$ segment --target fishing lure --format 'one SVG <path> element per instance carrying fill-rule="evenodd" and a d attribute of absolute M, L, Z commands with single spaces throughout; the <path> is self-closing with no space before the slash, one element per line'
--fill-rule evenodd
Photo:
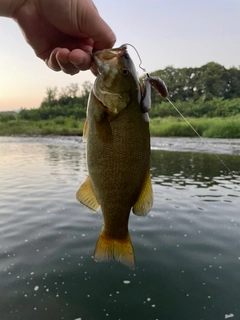
<path fill-rule="evenodd" d="M 168 91 L 166 86 L 163 80 L 159 77 L 154 76 L 150 76 L 147 72 L 146 69 L 141 66 L 142 65 L 142 61 L 140 56 L 137 50 L 132 44 L 127 43 L 124 45 L 128 45 L 132 47 L 136 52 L 140 61 L 139 66 L 146 74 L 147 76 L 148 77 L 144 79 L 144 85 L 142 86 L 142 90 L 144 90 L 145 95 L 145 99 L 148 103 L 143 102 L 142 106 L 144 112 L 149 112 L 150 110 L 151 103 L 149 103 L 151 100 L 150 93 L 151 93 L 150 89 L 150 85 L 164 98 L 171 104 L 178 113 L 191 128 L 201 140 L 202 141 L 204 142 L 204 138 L 201 137 L 201 136 L 196 130 L 190 123 L 177 108 L 173 103 L 168 97 Z M 231 174 L 233 173 L 230 169 L 217 154 L 214 154 L 216 157 Z"/>
<path fill-rule="evenodd" d="M 147 70 L 140 65 L 142 65 L 142 61 L 140 56 L 137 50 L 132 44 L 127 43 L 122 46 L 131 46 L 135 51 L 136 52 L 139 59 L 140 60 L 139 67 L 140 68 L 145 72 L 147 76 L 148 77 L 144 79 L 145 86 L 149 82 L 152 87 L 164 98 L 167 98 L 168 94 L 168 91 L 166 86 L 164 82 L 160 77 L 155 76 L 151 76 L 145 71 Z"/>

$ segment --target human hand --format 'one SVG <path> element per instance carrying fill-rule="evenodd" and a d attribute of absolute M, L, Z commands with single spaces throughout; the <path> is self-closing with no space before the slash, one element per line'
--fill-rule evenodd
<path fill-rule="evenodd" d="M 34 50 L 37 56 L 43 60 L 52 69 L 56 71 L 62 71 L 72 75 L 77 73 L 81 70 L 86 70 L 90 68 L 96 74 L 95 66 L 92 61 L 92 49 L 100 50 L 112 47 L 116 40 L 114 33 L 111 29 L 100 16 L 95 6 L 91 0 L 28 0 L 22 1 L 11 0 L 23 3 L 17 8 L 13 14 L 13 18 L 21 28 L 26 40 Z"/>

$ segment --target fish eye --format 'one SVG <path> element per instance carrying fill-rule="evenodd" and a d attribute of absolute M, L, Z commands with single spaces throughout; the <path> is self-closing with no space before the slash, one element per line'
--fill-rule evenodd
<path fill-rule="evenodd" d="M 128 69 L 123 69 L 122 72 L 123 75 L 128 75 L 129 72 Z"/>

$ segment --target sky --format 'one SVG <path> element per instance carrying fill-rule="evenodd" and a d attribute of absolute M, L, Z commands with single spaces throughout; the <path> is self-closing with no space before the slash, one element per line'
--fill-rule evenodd
<path fill-rule="evenodd" d="M 136 47 L 142 59 L 142 65 L 149 73 L 166 67 L 170 65 L 177 68 L 190 67 L 199 67 L 211 61 L 219 63 L 227 68 L 240 66 L 240 0 L 204 0 L 200 1 L 194 0 L 122 0 L 118 1 L 108 0 L 95 0 L 94 2 L 104 20 L 111 26 L 117 37 L 116 47 L 128 42 Z M 59 91 L 72 83 L 78 83 L 80 87 L 84 81 L 94 81 L 94 77 L 89 70 L 73 76 L 50 70 L 43 61 L 36 57 L 32 49 L 25 41 L 17 24 L 11 19 L 0 17 L 0 111 L 17 110 L 21 108 L 38 108 L 44 98 L 47 87 L 58 87 Z M 138 67 L 139 61 L 133 49 L 129 47 L 129 51 L 140 76 L 144 74 Z"/>

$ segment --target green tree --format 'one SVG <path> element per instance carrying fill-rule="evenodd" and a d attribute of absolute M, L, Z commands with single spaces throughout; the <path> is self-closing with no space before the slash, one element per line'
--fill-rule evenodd
<path fill-rule="evenodd" d="M 55 105 L 57 102 L 57 97 L 58 89 L 55 85 L 55 87 L 47 87 L 46 90 L 46 95 L 43 100 L 43 102 L 42 102 L 40 107 L 48 106 L 49 107 Z"/>
<path fill-rule="evenodd" d="M 68 96 L 72 98 L 76 98 L 79 90 L 79 84 L 77 83 L 72 83 L 68 86 L 67 87 L 67 92 Z"/>
<path fill-rule="evenodd" d="M 240 68 L 233 68 L 227 69 L 223 66 L 214 62 L 210 62 L 198 68 L 174 68 L 173 66 L 169 66 L 164 69 L 152 73 L 152 75 L 156 75 L 163 79 L 169 91 L 169 98 L 174 102 L 178 100 L 185 101 L 192 99 L 196 101 L 201 98 L 205 101 L 213 99 L 215 97 L 226 99 L 239 98 L 240 96 Z M 152 90 L 152 105 L 157 104 L 162 101 L 154 90 Z"/>

